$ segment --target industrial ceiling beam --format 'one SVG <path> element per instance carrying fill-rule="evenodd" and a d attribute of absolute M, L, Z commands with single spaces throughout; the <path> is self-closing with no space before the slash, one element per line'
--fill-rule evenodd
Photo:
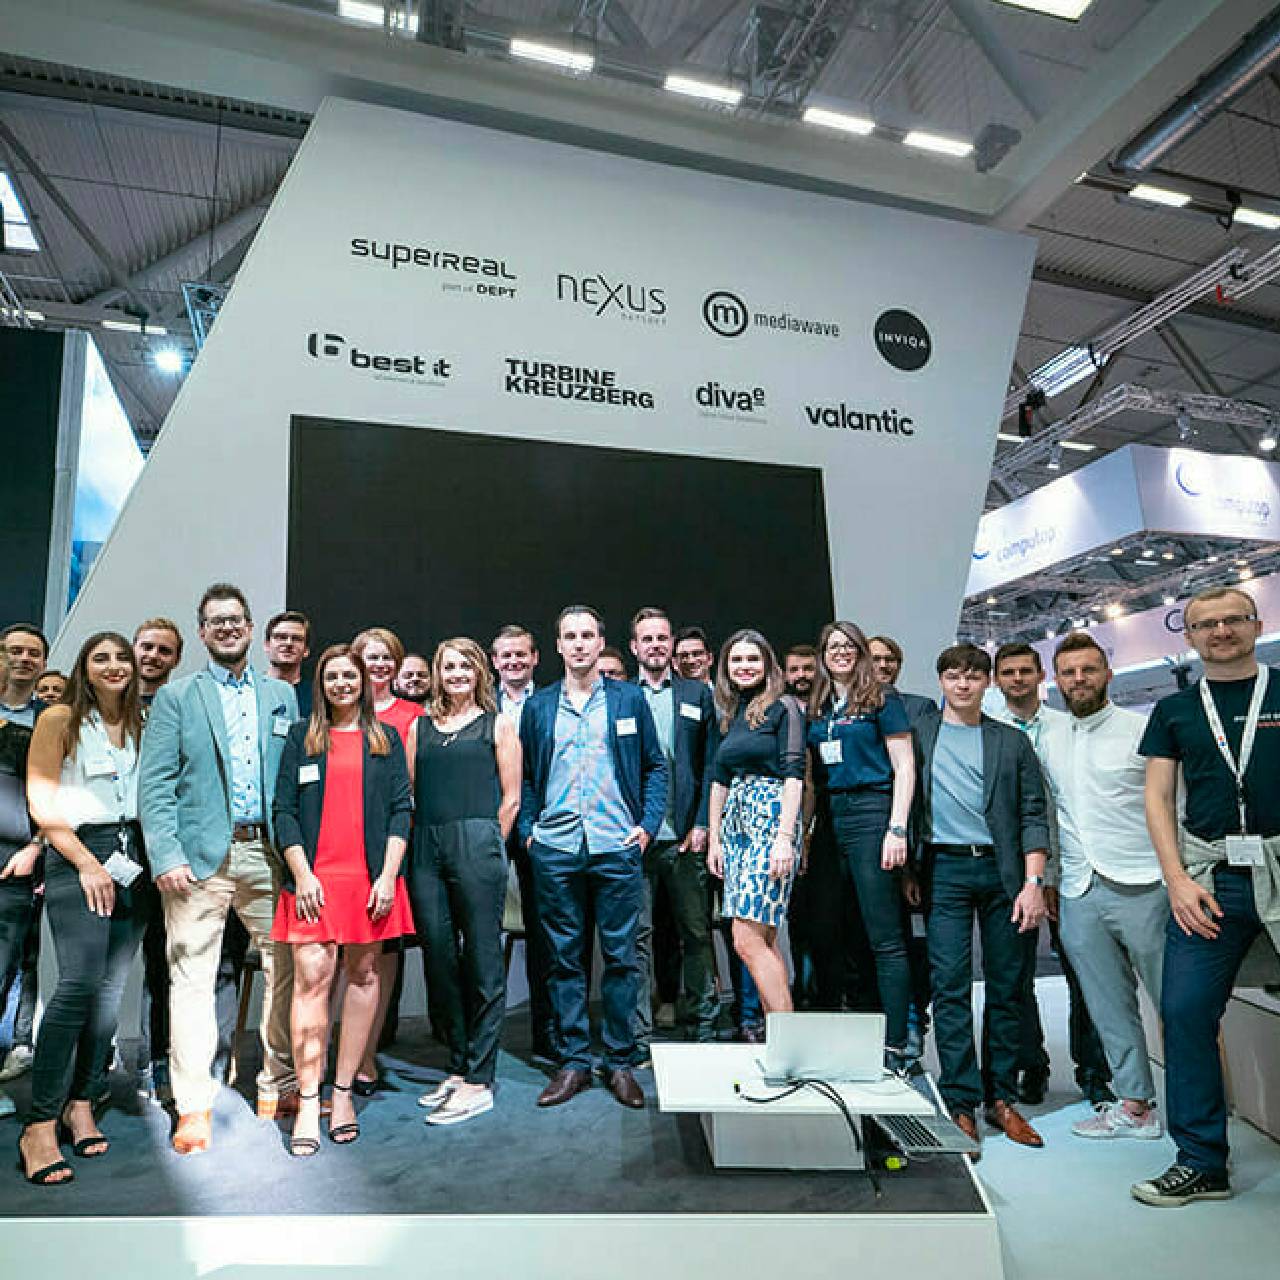
<path fill-rule="evenodd" d="M 738 0 L 702 0 L 701 4 L 689 11 L 681 20 L 678 26 L 662 44 L 656 52 L 671 64 L 676 65 L 689 59 L 703 42 L 738 4 Z"/>
<path fill-rule="evenodd" d="M 1154 331 L 1183 371 L 1201 393 L 1224 398 L 1228 394 L 1201 361 L 1187 340 L 1170 321 L 1158 327 Z M 1234 423 L 1228 423 L 1228 429 L 1239 444 L 1250 452 L 1256 442 Z"/>
<path fill-rule="evenodd" d="M 1037 81 L 1026 75 L 1016 56 L 1004 43 L 985 10 L 972 0 L 947 0 L 948 5 L 1002 81 L 1033 121 L 1038 121 L 1049 113 L 1050 104 L 1046 93 Z"/>

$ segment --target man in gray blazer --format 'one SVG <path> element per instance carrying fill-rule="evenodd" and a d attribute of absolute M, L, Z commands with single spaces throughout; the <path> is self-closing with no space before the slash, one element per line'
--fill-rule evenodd
<path fill-rule="evenodd" d="M 934 1029 L 940 1064 L 939 1088 L 958 1125 L 977 1140 L 975 1113 L 984 1096 L 972 1018 L 972 937 L 975 919 L 981 932 L 993 1098 L 985 1117 L 1014 1141 L 1035 1148 L 1044 1143 L 1016 1109 L 1021 980 L 1026 957 L 1021 935 L 1036 928 L 1045 915 L 1044 873 L 1049 839 L 1044 783 L 1037 758 L 1026 735 L 981 713 L 981 699 L 990 681 L 991 661 L 986 652 L 970 643 L 947 648 L 936 661 L 944 707 L 915 724 L 921 763 L 918 821 L 933 994 Z"/>
<path fill-rule="evenodd" d="M 291 1060 L 289 1018 L 292 972 L 288 947 L 269 939 L 280 875 L 270 828 L 272 802 L 282 746 L 298 711 L 294 691 L 289 685 L 256 673 L 247 661 L 254 630 L 247 600 L 237 587 L 222 582 L 207 588 L 198 608 L 199 630 L 211 660 L 205 670 L 162 686 L 151 707 L 141 747 L 139 786 L 140 812 L 152 874 L 163 895 L 171 979 L 171 1078 L 179 1120 L 172 1144 L 181 1155 L 207 1150 L 211 1142 L 211 1109 L 218 1088 L 211 1071 L 217 1041 L 214 988 L 227 912 L 235 910 L 261 955 L 265 986 L 261 1030 L 265 1060 L 258 1081 L 258 1115 L 269 1118 L 296 1105 L 296 1081 Z"/>

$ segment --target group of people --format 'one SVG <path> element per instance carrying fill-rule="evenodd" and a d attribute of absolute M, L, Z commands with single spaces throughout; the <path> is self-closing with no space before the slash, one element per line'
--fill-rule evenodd
<path fill-rule="evenodd" d="M 449 1073 L 421 1099 L 429 1124 L 459 1124 L 491 1110 L 506 997 L 502 923 L 510 868 L 520 889 L 533 1050 L 554 1068 L 537 1105 L 561 1106 L 594 1082 L 589 1000 L 594 944 L 601 954 L 601 1075 L 620 1104 L 639 1109 L 665 972 L 677 989 L 676 1033 L 701 1042 L 717 1038 L 716 916 L 730 935 L 738 1034 L 758 1039 L 760 1010 L 876 1008 L 885 1014 L 887 1068 L 916 1074 L 931 1017 L 945 1105 L 975 1141 L 979 1116 L 1023 1146 L 1043 1145 L 1018 1105 L 1043 1100 L 1047 1069 L 1034 985 L 1037 931 L 1047 918 L 1071 988 L 1071 1050 L 1090 1111 L 1073 1129 L 1083 1139 L 1162 1137 L 1138 1000 L 1139 982 L 1163 1013 L 1172 1167 L 1132 1190 L 1145 1204 L 1173 1205 L 1230 1195 L 1218 1025 L 1245 952 L 1263 930 L 1280 931 L 1274 884 L 1280 847 L 1280 688 L 1253 654 L 1261 627 L 1252 599 L 1235 588 L 1203 592 L 1185 606 L 1186 635 L 1205 663 L 1204 681 L 1159 703 L 1149 720 L 1110 702 L 1108 657 L 1086 631 L 1065 635 L 1053 656 L 1065 714 L 1041 704 L 1041 659 L 1029 645 L 951 645 L 937 657 L 938 698 L 899 692 L 902 648 L 843 620 L 779 657 L 759 631 L 738 630 L 713 654 L 705 633 L 645 607 L 630 622 L 634 680 L 594 608 L 571 603 L 555 622 L 562 678 L 537 689 L 538 645 L 524 626 L 504 626 L 487 651 L 465 636 L 441 641 L 429 662 L 381 626 L 324 649 L 304 685 L 312 628 L 302 613 L 278 613 L 265 627 L 266 673 L 249 662 L 255 627 L 244 593 L 226 582 L 206 589 L 196 613 L 208 665 L 172 680 L 184 643 L 176 623 L 150 618 L 132 638 L 102 631 L 83 643 L 60 700 L 46 708 L 35 695 L 48 646 L 36 628 L 18 623 L 1 632 L 0 773 L 18 784 L 0 812 L 0 976 L 7 984 L 29 946 L 34 902 L 42 895 L 60 972 L 34 1044 L 31 1106 L 19 1148 L 28 1179 L 57 1186 L 75 1176 L 61 1146 L 86 1159 L 108 1152 L 93 1106 L 104 1093 L 124 978 L 141 947 L 149 1001 L 143 1035 L 152 1087 L 171 1089 L 179 1154 L 210 1148 L 220 1034 L 218 1007 L 236 917 L 265 974 L 258 1115 L 292 1117 L 291 1153 L 318 1153 L 324 1111 L 333 1143 L 359 1139 L 354 1096 L 377 1091 L 376 1050 L 394 1013 L 403 938 L 422 944 L 431 1024 L 449 1050 Z M 321 1099 L 337 973 L 345 980 L 330 1096 Z M 975 923 L 982 939 L 985 1025 L 975 1032 L 971 998 Z M 1000 719 L 982 711 L 992 676 L 1004 696 Z M 1176 809 L 1179 771 L 1187 793 L 1184 820 Z"/>

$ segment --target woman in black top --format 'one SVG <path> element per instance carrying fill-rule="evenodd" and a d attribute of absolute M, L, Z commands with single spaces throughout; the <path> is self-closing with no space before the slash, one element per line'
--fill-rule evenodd
<path fill-rule="evenodd" d="M 715 691 L 722 732 L 711 793 L 708 868 L 724 881 L 723 913 L 733 919 L 734 948 L 751 973 L 766 1012 L 791 1010 L 792 1006 L 786 964 L 777 943 L 777 928 L 785 918 L 796 867 L 796 838 L 803 791 L 805 715 L 797 701 L 784 693 L 785 681 L 772 647 L 759 632 L 742 629 L 727 640 L 720 653 Z"/>
<path fill-rule="evenodd" d="M 497 713 L 492 678 L 484 651 L 469 638 L 442 641 L 434 653 L 432 690 L 427 716 L 415 721 L 410 730 L 410 760 L 415 779 L 416 821 L 409 887 L 417 931 L 423 948 L 433 1017 L 450 1050 L 450 1076 L 418 1101 L 433 1109 L 426 1118 L 428 1124 L 459 1124 L 490 1109 L 501 1025 L 505 1010 L 505 979 L 501 927 L 507 880 L 505 844 L 519 809 L 522 768 L 520 740 L 512 721 Z"/>
<path fill-rule="evenodd" d="M 806 828 L 817 810 L 814 837 L 820 848 L 844 861 L 875 961 L 875 975 L 886 1024 L 886 1055 L 890 1066 L 905 1067 L 911 985 L 898 874 L 907 859 L 907 823 L 916 782 L 911 730 L 900 695 L 879 683 L 863 631 L 851 622 L 833 622 L 824 627 L 818 643 L 819 663 L 811 695 L 808 737 L 813 786 L 806 809 Z M 819 982 L 822 991 L 840 991 L 844 951 L 827 935 L 816 949 L 829 973 Z"/>

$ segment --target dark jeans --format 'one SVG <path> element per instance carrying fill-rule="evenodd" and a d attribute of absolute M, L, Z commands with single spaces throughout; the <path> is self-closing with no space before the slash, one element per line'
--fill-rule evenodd
<path fill-rule="evenodd" d="M 490 1085 L 494 1081 L 506 992 L 501 925 L 508 873 L 501 832 L 495 819 L 469 819 L 435 825 L 421 824 L 415 833 L 415 844 L 408 877 L 408 889 L 419 939 L 423 950 L 427 983 L 432 995 L 432 1026 L 450 1049 L 450 1073 L 463 1076 L 468 1083 Z"/>
<path fill-rule="evenodd" d="M 27 960 L 29 950 L 38 956 L 39 902 L 34 896 L 34 877 L 12 877 L 0 881 L 0 1019 L 4 1015 L 12 985 L 20 980 L 18 1003 L 14 1022 L 13 1045 L 30 1045 L 36 995 L 36 976 L 34 963 L 28 971 Z M 31 945 L 33 927 L 35 932 L 35 947 Z"/>
<path fill-rule="evenodd" d="M 718 1011 L 711 932 L 708 875 L 705 856 L 691 852 L 680 853 L 675 841 L 654 841 L 644 854 L 644 901 L 636 935 L 636 955 L 639 974 L 639 994 L 636 1013 L 636 1037 L 643 1053 L 653 1034 L 651 976 L 659 961 L 653 946 L 656 935 L 653 923 L 654 904 L 663 885 L 667 888 L 675 915 L 683 952 L 683 988 L 677 1011 L 678 1024 L 692 1040 L 707 1042 L 715 1040 L 715 1024 Z"/>
<path fill-rule="evenodd" d="M 878 1011 L 881 999 L 875 984 L 875 964 L 849 864 L 836 839 L 829 806 L 823 806 L 818 813 L 805 873 L 809 935 L 808 945 L 813 965 L 811 1004 L 814 1009 L 829 1011 L 853 1010 Z"/>
<path fill-rule="evenodd" d="M 845 861 L 853 886 L 858 908 L 873 955 L 881 1008 L 886 1016 L 886 1047 L 899 1052 L 906 1050 L 911 999 L 911 981 L 903 923 L 902 901 L 898 877 L 881 867 L 882 847 L 890 820 L 891 796 L 874 792 L 833 793 L 829 802 L 836 845 Z"/>
<path fill-rule="evenodd" d="M 972 939 L 975 916 L 981 938 L 988 1024 L 988 1059 L 994 1099 L 1016 1102 L 1021 993 L 1027 951 L 1025 940 L 1010 919 L 1013 904 L 1001 880 L 994 856 L 936 855 L 933 859 L 930 904 L 927 926 L 933 993 L 934 1030 L 941 1069 L 939 1088 L 950 1111 L 973 1114 L 983 1101 L 983 1085 L 975 1043 L 972 1010 L 973 955 Z"/>
<path fill-rule="evenodd" d="M 586 953 L 592 944 L 586 923 L 588 904 L 594 908 L 603 960 L 601 989 L 604 1017 L 602 1036 L 606 1068 L 630 1067 L 636 1056 L 634 1017 L 637 1005 L 638 973 L 635 942 L 644 893 L 642 861 L 638 845 L 589 855 L 585 844 L 568 854 L 533 841 L 531 855 L 538 912 L 549 959 L 549 992 L 554 1012 L 556 1057 L 561 1067 L 588 1070 L 591 1066 Z"/>
<path fill-rule="evenodd" d="M 1214 894 L 1223 912 L 1216 940 L 1185 934 L 1172 916 L 1167 925 L 1162 992 L 1168 1130 L 1178 1147 L 1177 1161 L 1205 1174 L 1226 1174 L 1228 1161 L 1227 1110 L 1219 1049 L 1219 1028 L 1238 971 L 1262 926 L 1257 914 L 1251 872 L 1223 867 L 1214 872 Z"/>
<path fill-rule="evenodd" d="M 516 870 L 521 902 L 521 911 L 525 930 L 524 947 L 526 980 L 529 993 L 529 1006 L 532 1050 L 536 1053 L 552 1053 L 554 1040 L 554 1018 L 548 986 L 548 960 L 543 932 L 538 919 L 537 895 L 534 890 L 533 871 L 529 853 L 514 832 L 507 844 L 508 855 Z"/>
<path fill-rule="evenodd" d="M 51 850 L 45 857 L 45 900 L 57 959 L 58 983 L 45 1011 L 35 1048 L 29 1123 L 55 1120 L 68 1100 L 96 1099 L 105 1090 L 105 1068 L 125 983 L 146 926 L 146 899 L 157 892 L 145 872 L 128 890 L 116 885 L 114 914 L 105 919 L 88 911 L 77 870 L 61 855 Z M 82 827 L 78 834 L 83 843 L 104 861 L 117 847 L 116 827 Z M 141 862 L 140 841 L 135 826 L 129 839 L 131 855 Z"/>

